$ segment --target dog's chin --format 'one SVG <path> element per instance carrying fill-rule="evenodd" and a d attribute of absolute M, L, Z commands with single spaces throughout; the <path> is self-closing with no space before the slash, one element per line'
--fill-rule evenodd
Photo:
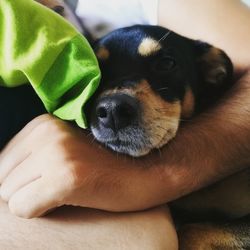
<path fill-rule="evenodd" d="M 142 140 L 138 138 L 130 136 L 126 136 L 126 140 L 122 139 L 118 137 L 107 137 L 102 135 L 95 130 L 91 130 L 96 140 L 105 145 L 105 146 L 118 153 L 128 155 L 132 157 L 140 157 L 145 156 L 151 152 L 152 150 L 161 148 L 162 147 L 167 144 L 170 140 L 174 138 L 176 134 L 177 128 L 173 128 L 166 131 L 168 132 L 164 134 L 159 138 L 160 137 L 155 138 L 154 136 L 144 135 L 143 137 L 148 139 L 146 140 Z"/>
<path fill-rule="evenodd" d="M 145 156 L 155 149 L 159 149 L 163 147 L 165 145 L 172 139 L 175 137 L 176 131 L 172 133 L 167 133 L 163 136 L 161 140 L 160 140 L 155 144 L 151 144 L 150 146 L 146 145 L 137 145 L 133 142 L 132 144 L 132 139 L 131 137 L 131 141 L 124 142 L 116 141 L 111 143 L 109 142 L 104 142 L 105 145 L 114 151 L 119 153 L 129 155 L 133 157 L 141 157 Z"/>
<path fill-rule="evenodd" d="M 139 144 L 138 146 L 134 145 L 132 147 L 130 146 L 126 146 L 122 145 L 125 143 L 116 144 L 116 145 L 112 143 L 105 143 L 107 147 L 108 147 L 114 151 L 119 153 L 128 155 L 132 157 L 141 157 L 147 155 L 151 150 L 151 148 L 141 147 Z M 127 142 L 126 144 L 128 144 Z"/>
<path fill-rule="evenodd" d="M 143 128 L 136 125 L 127 127 L 115 132 L 111 128 L 99 127 L 92 125 L 90 125 L 92 133 L 97 141 L 103 144 L 107 147 L 118 153 L 129 155 L 135 157 L 137 157 L 148 154 L 151 149 L 146 146 L 151 144 L 147 137 Z"/>

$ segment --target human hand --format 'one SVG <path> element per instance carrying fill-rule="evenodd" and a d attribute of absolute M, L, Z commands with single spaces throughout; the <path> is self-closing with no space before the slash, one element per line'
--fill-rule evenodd
<path fill-rule="evenodd" d="M 88 205 L 84 203 L 83 197 L 87 197 L 91 193 L 86 189 L 81 191 L 81 188 L 93 182 L 93 172 L 90 173 L 92 163 L 96 167 L 97 160 L 103 158 L 98 154 L 98 150 L 94 153 L 91 143 L 86 143 L 87 136 L 79 129 L 73 128 L 66 123 L 46 114 L 33 120 L 17 135 L 12 140 L 1 153 L 0 158 L 0 180 L 1 186 L 0 191 L 2 199 L 8 202 L 11 212 L 19 216 L 28 218 L 38 216 L 44 213 L 48 210 L 65 204 Z"/>
<path fill-rule="evenodd" d="M 156 195 L 145 199 L 140 197 L 148 194 L 147 185 L 143 184 L 143 181 L 148 179 L 154 182 L 155 179 L 147 178 L 146 175 L 151 172 L 137 166 L 143 161 L 139 160 L 133 160 L 121 156 L 117 157 L 115 155 L 98 144 L 91 142 L 92 138 L 87 136 L 82 130 L 71 126 L 67 123 L 49 115 L 42 115 L 29 123 L 22 131 L 17 134 L 1 153 L 0 158 L 0 194 L 2 199 L 7 202 L 12 213 L 18 216 L 28 218 L 39 216 L 54 208 L 65 204 L 96 208 L 115 211 L 121 211 L 142 209 L 159 203 L 154 201 Z M 154 188 L 150 187 L 153 192 Z"/>

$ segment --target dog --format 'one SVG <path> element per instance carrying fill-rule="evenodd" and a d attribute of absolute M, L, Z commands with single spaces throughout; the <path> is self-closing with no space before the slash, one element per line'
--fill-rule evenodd
<path fill-rule="evenodd" d="M 98 41 L 95 46 L 95 52 L 99 61 L 102 74 L 102 80 L 94 101 L 91 105 L 89 117 L 91 130 L 96 140 L 116 152 L 136 157 L 144 156 L 153 150 L 159 149 L 175 137 L 181 123 L 206 110 L 222 100 L 223 96 L 232 86 L 233 67 L 229 58 L 223 51 L 205 43 L 188 39 L 159 26 L 136 25 L 131 27 L 119 29 L 110 33 Z M 206 222 L 206 224 L 188 224 L 179 228 L 180 249 L 250 249 L 250 184 L 250 171 L 247 170 L 210 187 L 190 195 L 172 203 L 171 206 L 173 213 L 181 225 L 192 222 Z"/>
<path fill-rule="evenodd" d="M 232 85 L 233 68 L 230 59 L 223 51 L 205 43 L 188 39 L 159 26 L 148 26 L 138 25 L 117 30 L 112 32 L 95 43 L 94 48 L 102 73 L 102 79 L 100 87 L 88 105 L 87 112 L 90 128 L 96 140 L 116 152 L 134 157 L 141 157 L 168 144 L 175 136 L 181 124 L 223 100 L 223 96 Z M 246 170 L 233 176 L 210 187 L 180 199 L 170 204 L 173 213 L 179 222 L 178 228 L 180 244 L 180 249 L 250 249 L 250 187 L 249 183 L 250 171 Z M 14 103 L 12 111 L 23 115 L 13 122 L 15 128 L 11 131 L 3 144 L 27 121 L 45 111 L 35 94 L 30 88 L 24 86 L 15 90 L 0 91 L 0 95 L 7 99 L 12 98 Z M 42 3 L 64 16 L 64 8 L 54 0 L 44 1 Z M 25 98 L 26 107 L 32 107 L 32 113 L 22 112 Z"/>
<path fill-rule="evenodd" d="M 204 43 L 192 41 L 158 26 L 139 25 L 116 30 L 99 41 L 96 46 L 96 55 L 99 60 L 102 73 L 102 80 L 98 98 L 91 112 L 90 123 L 91 131 L 97 140 L 117 152 L 128 154 L 135 157 L 145 155 L 153 149 L 160 148 L 175 136 L 181 121 L 189 118 L 210 106 L 229 88 L 232 80 L 232 63 L 225 53 Z"/>

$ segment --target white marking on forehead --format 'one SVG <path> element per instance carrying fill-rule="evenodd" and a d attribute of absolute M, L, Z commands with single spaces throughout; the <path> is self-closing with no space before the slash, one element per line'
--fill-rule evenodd
<path fill-rule="evenodd" d="M 142 56 L 149 56 L 154 54 L 161 49 L 161 47 L 160 43 L 156 40 L 150 37 L 145 37 L 147 38 L 144 38 L 138 48 L 138 53 Z"/>

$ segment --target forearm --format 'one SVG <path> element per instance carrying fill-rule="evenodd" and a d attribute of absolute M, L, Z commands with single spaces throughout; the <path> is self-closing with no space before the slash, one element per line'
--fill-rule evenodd
<path fill-rule="evenodd" d="M 249 127 L 250 119 L 250 71 L 240 79 L 225 97 L 220 101 L 216 107 L 194 119 L 183 124 L 178 133 L 176 138 L 170 143 L 166 150 L 162 164 L 165 162 L 167 175 L 169 175 L 167 168 L 168 165 L 184 171 L 180 181 L 180 186 L 184 185 L 183 189 L 187 192 L 200 188 L 236 172 L 250 165 L 250 131 Z"/>
<path fill-rule="evenodd" d="M 249 68 L 250 64 L 250 35 L 249 31 L 250 21 L 250 9 L 244 5 L 240 0 L 205 0 L 201 1 L 197 0 L 159 0 L 159 24 L 165 26 L 174 31 L 188 37 L 205 41 L 225 50 L 232 60 L 237 70 L 245 70 Z"/>

